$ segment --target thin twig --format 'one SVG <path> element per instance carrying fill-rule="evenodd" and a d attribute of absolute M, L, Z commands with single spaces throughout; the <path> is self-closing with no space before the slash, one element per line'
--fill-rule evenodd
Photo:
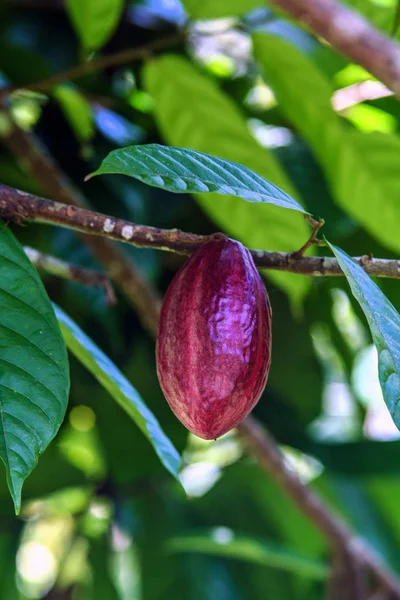
<path fill-rule="evenodd" d="M 4 98 L 17 91 L 23 89 L 39 92 L 46 92 L 56 84 L 66 81 L 74 80 L 94 72 L 101 71 L 113 66 L 120 65 L 148 58 L 154 52 L 172 47 L 181 42 L 184 38 L 185 34 L 181 32 L 158 39 L 138 48 L 133 48 L 113 54 L 100 57 L 77 65 L 38 81 L 32 81 L 9 87 L 0 90 L 0 99 Z"/>
<path fill-rule="evenodd" d="M 91 269 L 72 264 L 28 246 L 24 246 L 24 250 L 31 262 L 36 268 L 54 276 L 68 280 L 77 282 L 87 286 L 100 287 L 105 291 L 108 306 L 116 305 L 116 297 L 111 283 L 108 277 L 104 274 Z"/>
<path fill-rule="evenodd" d="M 144 278 L 137 268 L 133 260 L 120 248 L 108 239 L 83 235 L 82 239 L 91 250 L 109 277 L 120 289 L 137 313 L 144 326 L 153 334 L 157 329 L 160 300 L 157 293 Z M 47 193 L 63 202 L 67 219 L 69 214 L 82 210 L 73 206 L 90 207 L 85 197 L 61 170 L 37 138 L 18 129 L 11 123 L 6 136 L 0 139 L 7 146 L 21 164 L 40 184 Z M 24 198 L 21 194 L 13 192 L 15 198 Z"/>
<path fill-rule="evenodd" d="M 368 600 L 393 600 L 393 596 L 383 587 L 381 586 L 378 590 L 374 591 L 368 598 Z"/>
<path fill-rule="evenodd" d="M 189 255 L 215 236 L 203 236 L 180 231 L 176 229 L 171 230 L 136 224 L 122 219 L 41 198 L 0 184 L 0 217 L 17 222 L 25 221 L 62 226 L 85 234 L 122 242 L 142 248 L 150 248 L 178 253 L 184 255 Z M 266 269 L 291 272 L 311 276 L 341 276 L 343 273 L 336 259 L 332 257 L 294 257 L 292 253 L 257 250 L 251 249 L 251 253 L 257 266 Z M 371 276 L 400 279 L 400 261 L 362 256 L 354 258 Z M 115 274 L 109 276 L 115 279 Z"/>
<path fill-rule="evenodd" d="M 292 253 L 291 254 L 292 259 L 297 259 L 303 256 L 307 249 L 314 245 L 320 246 L 325 245 L 324 241 L 318 239 L 317 234 L 326 222 L 322 218 L 317 221 L 309 215 L 305 215 L 305 220 L 311 224 L 313 228 L 310 238 L 306 242 L 300 249 Z"/>
<path fill-rule="evenodd" d="M 374 553 L 361 539 L 357 538 L 345 523 L 312 489 L 301 482 L 296 474 L 287 464 L 276 442 L 264 428 L 253 417 L 249 417 L 239 425 L 239 433 L 248 448 L 255 457 L 262 468 L 273 477 L 280 487 L 285 490 L 288 495 L 303 513 L 307 515 L 331 543 L 335 551 L 351 552 L 362 563 L 370 569 L 376 579 L 387 589 L 391 591 L 393 600 L 400 600 L 400 581 L 385 567 Z"/>
<path fill-rule="evenodd" d="M 301 21 L 313 31 L 330 43 L 332 47 L 366 69 L 385 84 L 398 95 L 400 95 L 400 48 L 394 41 L 377 30 L 364 18 L 341 3 L 334 0 L 270 0 L 268 4 L 274 4 L 285 11 L 297 20 Z"/>

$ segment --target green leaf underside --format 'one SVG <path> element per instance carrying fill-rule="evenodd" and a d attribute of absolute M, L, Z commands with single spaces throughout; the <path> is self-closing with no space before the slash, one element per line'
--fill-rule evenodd
<path fill-rule="evenodd" d="M 60 324 L 61 330 L 68 348 L 110 394 L 119 405 L 123 408 L 149 440 L 165 468 L 179 481 L 180 456 L 161 428 L 153 413 L 147 407 L 138 393 L 135 389 L 112 362 L 94 343 L 59 307 L 55 306 L 55 312 Z"/>
<path fill-rule="evenodd" d="M 257 33 L 252 36 L 255 55 L 267 82 L 273 90 L 279 103 L 280 110 L 288 121 L 299 131 L 309 145 L 327 177 L 335 200 L 345 212 L 355 219 L 371 234 L 386 246 L 396 251 L 400 250 L 400 239 L 398 235 L 398 222 L 400 218 L 400 206 L 398 199 L 400 188 L 398 157 L 400 150 L 400 138 L 396 135 L 377 132 L 366 134 L 349 128 L 345 120 L 333 110 L 331 102 L 333 87 L 313 61 L 292 44 L 276 36 Z"/>
<path fill-rule="evenodd" d="M 358 264 L 342 250 L 328 243 L 347 279 L 353 294 L 359 303 L 367 319 L 378 355 L 379 378 L 385 402 L 396 425 L 400 430 L 400 315 L 378 287 Z"/>
<path fill-rule="evenodd" d="M 236 105 L 215 83 L 203 74 L 185 58 L 172 55 L 165 55 L 149 62 L 144 66 L 143 77 L 144 84 L 154 100 L 154 113 L 160 130 L 168 144 L 207 153 L 245 166 L 286 192 L 292 197 L 298 198 L 298 194 L 279 162 L 269 150 L 261 147 L 249 131 L 245 118 Z M 241 240 L 246 246 L 286 251 L 290 251 L 300 247 L 309 236 L 309 229 L 300 212 L 292 210 L 282 210 L 278 207 L 268 203 L 248 203 L 235 196 L 219 197 L 215 194 L 196 193 L 195 197 L 202 209 L 214 223 L 229 235 Z M 267 271 L 268 277 L 288 293 L 293 304 L 299 304 L 310 287 L 310 281 L 306 278 L 287 273 Z"/>
<path fill-rule="evenodd" d="M 325 579 L 330 569 L 324 563 L 302 555 L 292 550 L 268 541 L 241 535 L 234 534 L 229 529 L 226 533 L 222 527 L 220 533 L 217 527 L 206 534 L 190 534 L 173 538 L 167 542 L 167 549 L 172 552 L 180 553 L 193 552 L 207 554 L 236 559 L 280 569 L 318 579 Z M 221 541 L 218 540 L 221 535 Z"/>
<path fill-rule="evenodd" d="M 246 167 L 233 162 L 190 149 L 169 147 L 156 144 L 132 146 L 112 151 L 103 161 L 100 167 L 93 175 L 108 174 L 123 174 L 139 180 L 146 184 L 176 193 L 214 192 L 225 195 L 235 195 L 251 202 L 266 202 L 284 208 L 305 212 L 301 205 L 282 190 Z"/>
<path fill-rule="evenodd" d="M 17 514 L 20 510 L 22 485 L 34 468 L 40 455 L 57 433 L 65 414 L 69 391 L 69 370 L 66 348 L 50 301 L 35 269 L 10 231 L 1 222 L 0 243 L 0 457 L 6 467 L 8 484 Z"/>

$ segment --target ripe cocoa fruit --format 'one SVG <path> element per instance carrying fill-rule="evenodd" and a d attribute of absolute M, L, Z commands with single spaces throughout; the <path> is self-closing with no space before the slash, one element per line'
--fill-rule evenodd
<path fill-rule="evenodd" d="M 271 307 L 266 290 L 249 251 L 240 243 L 222 236 L 217 239 L 207 242 L 189 258 L 171 282 L 162 304 L 156 348 L 157 370 L 159 381 L 164 394 L 172 410 L 185 427 L 199 437 L 205 439 L 216 439 L 240 423 L 249 413 L 258 401 L 266 384 L 271 358 Z"/>

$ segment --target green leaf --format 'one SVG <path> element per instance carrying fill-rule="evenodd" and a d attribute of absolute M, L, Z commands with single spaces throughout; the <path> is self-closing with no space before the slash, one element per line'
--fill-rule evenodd
<path fill-rule="evenodd" d="M 88 51 L 92 51 L 98 49 L 106 43 L 113 33 L 119 22 L 124 6 L 124 0 L 66 0 L 66 6 L 69 17 L 84 49 Z"/>
<path fill-rule="evenodd" d="M 400 192 L 400 175 L 397 156 L 400 150 L 400 139 L 393 135 L 377 133 L 367 135 L 352 131 L 331 107 L 332 87 L 312 61 L 287 41 L 276 37 L 256 33 L 253 37 L 255 55 L 263 70 L 266 80 L 273 88 L 283 114 L 306 139 L 320 163 L 330 184 L 335 201 L 370 233 L 391 249 L 400 250 L 400 240 L 397 229 L 397 223 L 400 218 L 400 206 L 397 199 Z"/>
<path fill-rule="evenodd" d="M 195 19 L 214 19 L 228 17 L 240 16 L 263 6 L 262 0 L 220 0 L 216 2 L 213 0 L 182 0 L 182 3 L 189 16 Z"/>
<path fill-rule="evenodd" d="M 210 554 L 229 558 L 233 558 L 285 570 L 318 579 L 325 579 L 329 571 L 329 567 L 320 561 L 304 556 L 292 550 L 269 541 L 247 536 L 235 534 L 232 530 L 223 527 L 213 529 L 205 533 L 195 533 L 173 538 L 166 543 L 169 551 L 182 553 L 191 552 Z"/>
<path fill-rule="evenodd" d="M 112 362 L 59 307 L 55 307 L 55 312 L 60 324 L 62 333 L 69 349 L 111 395 L 118 404 L 123 408 L 149 440 L 166 469 L 179 481 L 180 456 L 170 441 L 164 433 L 155 417 L 145 404 L 139 394 Z"/>
<path fill-rule="evenodd" d="M 245 119 L 235 104 L 209 78 L 202 74 L 185 58 L 169 55 L 164 56 L 148 62 L 144 68 L 144 83 L 154 100 L 155 117 L 166 142 L 177 147 L 184 146 L 200 152 L 205 152 L 245 166 L 297 199 L 298 195 L 276 158 L 267 150 L 261 147 L 250 133 Z M 270 204 L 249 204 L 234 196 L 219 198 L 212 194 L 196 194 L 196 199 L 211 219 L 230 236 L 240 239 L 246 246 L 290 251 L 300 247 L 309 236 L 308 228 L 301 215 L 296 211 L 284 211 Z M 306 278 L 285 273 L 267 272 L 268 276 L 289 294 L 292 302 L 299 302 L 308 291 L 310 283 Z"/>
<path fill-rule="evenodd" d="M 400 24 L 400 0 L 397 0 L 395 16 L 392 29 L 391 32 L 392 37 L 396 36 L 396 34 L 399 28 Z"/>
<path fill-rule="evenodd" d="M 5 225 L 1 222 L 0 245 L 0 334 L 0 457 L 6 467 L 8 484 L 17 514 L 20 510 L 22 485 L 37 464 L 38 458 L 56 434 L 63 420 L 67 405 L 69 390 L 69 374 L 67 352 L 49 299 L 37 273 L 19 244 Z"/>
<path fill-rule="evenodd" d="M 351 216 L 359 221 L 369 233 L 385 246 L 395 251 L 400 251 L 400 241 L 397 224 L 400 217 L 400 206 L 398 199 L 400 192 L 400 174 L 398 166 L 398 158 L 400 150 L 400 138 L 395 135 L 379 133 L 362 134 L 357 132 L 349 132 L 347 136 L 348 146 L 362 159 L 362 168 L 347 154 L 348 166 L 344 165 L 345 157 L 340 167 L 341 173 L 339 183 L 342 187 L 342 194 L 341 205 Z"/>
<path fill-rule="evenodd" d="M 88 177 L 104 174 L 121 174 L 130 176 L 149 185 L 177 193 L 215 192 L 224 195 L 232 195 L 240 197 L 251 202 L 264 202 L 273 204 L 280 207 L 305 212 L 302 206 L 287 194 L 273 184 L 244 166 L 200 152 L 188 149 L 167 147 L 155 144 L 130 146 L 112 151 L 102 162 L 100 168 Z"/>
<path fill-rule="evenodd" d="M 96 412 L 96 425 L 108 468 L 108 472 L 114 483 L 127 485 L 146 477 L 162 477 L 164 468 L 156 453 L 149 450 L 148 441 L 139 429 L 133 428 L 131 420 L 126 418 L 126 413 L 105 390 L 101 388 L 96 395 L 89 390 L 88 399 L 84 402 Z M 152 412 L 157 411 L 157 417 L 167 435 L 179 452 L 185 448 L 188 433 L 172 412 L 163 395 L 157 379 L 154 357 L 154 344 L 147 336 L 138 334 L 130 342 L 129 346 L 130 356 L 124 361 L 124 374 L 127 379 L 135 383 L 135 388 L 141 396 L 146 398 L 146 404 Z M 132 461 L 132 457 L 136 454 L 141 457 L 140 461 Z M 97 382 L 93 380 L 93 387 L 98 389 Z M 114 427 L 108 427 L 111 420 Z"/>
<path fill-rule="evenodd" d="M 59 104 L 77 139 L 82 142 L 90 140 L 93 136 L 95 131 L 94 124 L 94 118 L 92 109 L 89 103 L 82 94 L 72 87 L 64 85 L 58 85 L 52 92 L 52 94 Z"/>
<path fill-rule="evenodd" d="M 400 316 L 394 307 L 378 287 L 358 264 L 342 250 L 328 243 L 347 279 L 353 294 L 359 303 L 367 319 L 378 354 L 379 378 L 385 402 L 396 425 L 400 430 Z"/>

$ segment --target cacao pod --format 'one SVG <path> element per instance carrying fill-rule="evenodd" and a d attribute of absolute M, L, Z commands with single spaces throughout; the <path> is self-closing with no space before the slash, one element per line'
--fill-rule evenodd
<path fill-rule="evenodd" d="M 199 437 L 205 439 L 216 439 L 240 423 L 249 413 L 258 401 L 266 384 L 271 359 L 271 307 L 266 290 L 249 251 L 240 243 L 227 238 L 222 236 L 207 242 L 189 258 L 171 282 L 162 305 L 156 347 L 157 371 L 162 390 L 172 410 L 185 427 Z"/>

